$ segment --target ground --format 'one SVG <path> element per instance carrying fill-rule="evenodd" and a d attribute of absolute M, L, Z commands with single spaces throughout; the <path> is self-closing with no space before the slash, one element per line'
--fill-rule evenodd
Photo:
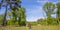
<path fill-rule="evenodd" d="M 31 30 L 59 30 L 58 27 L 58 25 L 52 25 L 48 26 L 32 26 Z M 26 30 L 26 27 L 25 26 L 17 27 L 11 26 L 8 26 L 4 27 L 0 27 L 0 30 Z M 59 27 L 60 27 L 60 26 L 59 25 Z"/>

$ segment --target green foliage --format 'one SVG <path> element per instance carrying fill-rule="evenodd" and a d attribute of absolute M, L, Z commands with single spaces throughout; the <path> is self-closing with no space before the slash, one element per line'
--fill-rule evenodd
<path fill-rule="evenodd" d="M 37 23 L 42 25 L 46 25 L 46 20 L 44 19 L 39 19 L 38 18 Z"/>
<path fill-rule="evenodd" d="M 0 18 L 0 23 L 1 25 L 2 21 Z"/>
<path fill-rule="evenodd" d="M 0 15 L 0 25 L 2 23 L 3 15 Z"/>
<path fill-rule="evenodd" d="M 21 3 L 21 0 L 12 0 L 13 2 L 10 1 L 8 0 L 6 0 L 6 11 L 5 11 L 4 20 L 6 20 L 6 16 L 7 16 L 7 10 L 8 9 L 7 6 L 10 6 L 10 9 L 9 9 L 10 11 L 8 12 L 8 15 L 10 19 L 9 20 L 7 20 L 8 25 L 21 25 L 21 26 L 25 26 L 26 25 L 26 16 L 25 13 L 26 11 L 25 11 L 26 9 L 24 7 L 21 7 L 19 4 L 19 3 Z M 28 22 L 31 23 L 31 25 L 37 25 L 37 24 L 46 25 L 47 24 L 49 25 L 49 24 L 58 24 L 58 22 L 57 21 L 60 21 L 60 2 L 58 2 L 56 5 L 57 6 L 57 13 L 56 14 L 57 15 L 57 18 L 53 18 L 51 17 L 51 14 L 53 14 L 56 7 L 55 7 L 55 4 L 52 3 L 52 2 L 48 2 L 43 6 L 43 9 L 45 12 L 47 17 L 47 19 L 38 19 L 38 21 L 37 22 Z M 0 23 L 2 23 L 3 16 L 2 15 L 0 15 Z M 3 5 L 4 0 L 2 0 L 2 4 L 1 5 Z M 14 4 L 12 5 L 12 4 Z M 14 5 L 14 6 L 13 6 Z M 2 6 L 1 6 L 2 7 Z M 6 22 L 6 21 L 5 21 Z M 3 23 L 4 23 L 4 22 Z"/>
<path fill-rule="evenodd" d="M 38 19 L 37 22 L 38 24 L 45 25 L 57 25 L 58 24 L 57 19 L 58 18 L 50 18 L 46 20 L 44 19 Z"/>
<path fill-rule="evenodd" d="M 43 8 L 47 15 L 49 12 L 50 14 L 53 13 L 53 12 L 55 8 L 55 4 L 54 4 L 50 2 L 46 2 L 46 3 L 43 7 Z"/>
<path fill-rule="evenodd" d="M 59 2 L 56 4 L 57 8 L 57 14 L 56 12 L 57 16 L 59 22 L 60 20 L 60 2 Z"/>
<path fill-rule="evenodd" d="M 56 5 L 50 2 L 47 2 L 43 7 L 44 10 L 46 14 L 47 18 L 47 23 L 50 24 L 53 22 L 51 15 L 52 14 L 53 14 L 56 7 L 54 6 Z"/>
<path fill-rule="evenodd" d="M 25 8 L 21 7 L 19 11 L 20 11 L 20 16 L 17 16 L 20 18 L 21 22 L 22 25 L 26 25 L 26 19 L 25 12 Z"/>
<path fill-rule="evenodd" d="M 55 13 L 54 12 L 55 6 L 56 5 L 50 2 L 47 2 L 43 7 L 44 10 L 48 19 L 50 17 L 51 19 L 51 14 Z"/>
<path fill-rule="evenodd" d="M 10 20 L 11 20 L 13 24 L 24 25 L 26 25 L 26 19 L 25 12 L 25 8 L 21 7 L 22 8 L 17 7 L 17 9 L 13 8 L 8 14 L 10 18 Z"/>
<path fill-rule="evenodd" d="M 18 26 L 18 22 L 16 21 L 14 24 L 13 20 L 8 20 L 8 24 L 6 25 L 10 26 L 8 25 L 13 26 Z"/>
<path fill-rule="evenodd" d="M 25 26 L 26 25 L 26 21 L 21 21 L 20 24 L 21 26 Z"/>
<path fill-rule="evenodd" d="M 37 25 L 37 22 L 26 22 L 29 23 L 34 26 L 35 25 Z"/>

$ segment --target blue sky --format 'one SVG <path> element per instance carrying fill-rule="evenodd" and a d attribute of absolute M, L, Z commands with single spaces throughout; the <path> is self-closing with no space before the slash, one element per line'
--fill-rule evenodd
<path fill-rule="evenodd" d="M 45 16 L 45 14 L 42 8 L 45 3 L 48 2 L 53 2 L 55 4 L 60 1 L 60 0 L 22 0 L 21 6 L 22 5 L 25 9 L 26 7 L 26 17 L 27 21 L 37 21 L 37 19 L 42 18 L 46 17 Z M 4 9 L 3 7 L 0 11 L 0 14 L 4 13 L 5 10 Z M 53 15 L 52 14 L 52 16 L 53 16 Z M 3 11 L 3 10 L 4 10 L 4 11 Z"/>

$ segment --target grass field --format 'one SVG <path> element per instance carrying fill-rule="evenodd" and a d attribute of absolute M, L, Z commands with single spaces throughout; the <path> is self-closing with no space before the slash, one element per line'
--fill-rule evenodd
<path fill-rule="evenodd" d="M 32 26 L 31 30 L 59 30 L 58 27 L 58 25 L 51 25 L 49 26 L 38 26 L 40 27 L 36 26 Z M 17 27 L 9 26 L 5 26 L 7 27 L 0 27 L 0 30 L 26 30 L 26 27 L 25 26 Z"/>

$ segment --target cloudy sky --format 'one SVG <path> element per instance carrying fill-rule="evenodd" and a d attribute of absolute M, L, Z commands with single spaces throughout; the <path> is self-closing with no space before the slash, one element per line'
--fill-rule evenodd
<path fill-rule="evenodd" d="M 27 21 L 37 21 L 37 19 L 39 19 L 39 18 L 44 18 L 45 17 L 45 14 L 42 8 L 43 6 L 46 2 L 51 2 L 55 4 L 60 1 L 60 0 L 22 0 L 22 3 L 21 4 L 24 8 L 26 8 L 26 19 L 27 19 Z M 4 13 L 5 10 L 4 10 L 4 7 L 0 10 L 0 14 Z M 4 11 L 3 10 L 4 10 Z"/>

